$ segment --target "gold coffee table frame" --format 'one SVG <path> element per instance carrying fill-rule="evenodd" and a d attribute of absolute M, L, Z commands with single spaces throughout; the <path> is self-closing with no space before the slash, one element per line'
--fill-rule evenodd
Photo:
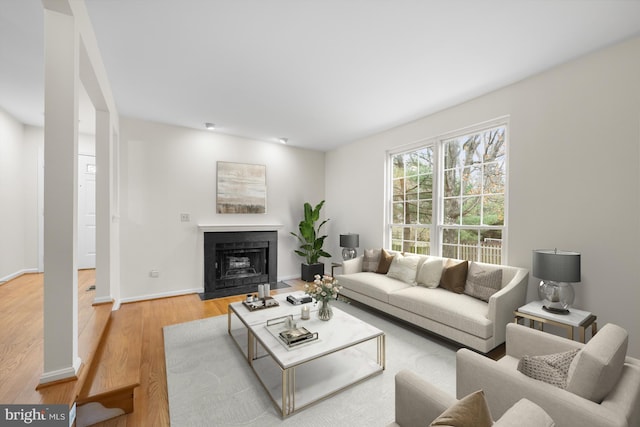
<path fill-rule="evenodd" d="M 386 367 L 385 337 L 384 332 L 334 307 L 334 318 L 327 322 L 316 320 L 315 312 L 311 313 L 310 323 L 303 323 L 310 330 L 319 329 L 319 340 L 293 348 L 288 348 L 266 330 L 266 318 L 292 314 L 300 322 L 300 307 L 287 304 L 284 294 L 278 296 L 281 307 L 263 310 L 259 313 L 250 312 L 240 303 L 229 304 L 228 314 L 228 332 L 244 356 L 276 407 L 284 418 L 304 408 L 336 394 L 345 389 L 383 372 Z M 319 371 L 331 371 L 331 375 L 317 377 Z M 234 328 L 234 318 L 241 322 L 240 327 Z M 375 355 L 370 354 L 375 346 Z"/>

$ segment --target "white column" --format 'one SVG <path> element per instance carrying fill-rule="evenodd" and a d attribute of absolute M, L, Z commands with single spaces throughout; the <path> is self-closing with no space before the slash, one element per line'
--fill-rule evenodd
<path fill-rule="evenodd" d="M 47 2 L 44 2 L 45 44 L 45 132 L 44 157 L 45 161 L 44 184 L 44 370 L 40 380 L 41 384 L 67 379 L 75 378 L 81 363 L 78 353 L 78 296 L 76 248 L 77 244 L 77 155 L 78 149 L 77 126 L 78 120 L 79 54 L 79 38 L 75 29 L 73 17 L 69 14 L 47 9 Z"/>
<path fill-rule="evenodd" d="M 111 249 L 113 232 L 112 227 L 112 152 L 111 125 L 110 115 L 107 111 L 96 110 L 96 238 L 96 289 L 94 303 L 101 303 L 113 301 L 111 290 L 113 283 L 113 277 L 111 257 L 112 253 Z"/>

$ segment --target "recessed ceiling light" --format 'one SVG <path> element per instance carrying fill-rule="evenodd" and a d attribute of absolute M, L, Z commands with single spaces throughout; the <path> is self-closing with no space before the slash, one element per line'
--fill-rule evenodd
<path fill-rule="evenodd" d="M 209 130 L 214 130 L 215 128 L 215 124 L 207 122 L 206 124 L 205 122 L 205 128 Z"/>
<path fill-rule="evenodd" d="M 282 137 L 278 138 L 278 141 L 283 144 L 287 144 L 288 140 L 289 139 L 285 137 Z"/>

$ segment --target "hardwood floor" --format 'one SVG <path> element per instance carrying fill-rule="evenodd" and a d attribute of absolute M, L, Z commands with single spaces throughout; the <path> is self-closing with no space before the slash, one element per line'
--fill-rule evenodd
<path fill-rule="evenodd" d="M 133 413 L 95 424 L 99 427 L 120 427 L 169 426 L 169 414 L 165 368 L 163 332 L 163 326 L 226 314 L 228 303 L 242 300 L 243 296 L 226 297 L 202 302 L 196 294 L 124 304 L 117 313 L 125 322 L 128 316 L 142 316 L 143 330 L 140 381 L 140 386 L 135 389 Z M 44 394 L 35 390 L 43 366 L 42 343 L 43 274 L 27 274 L 0 286 L 0 386 L 0 404 L 19 404 L 48 402 L 61 403 L 59 395 Z M 95 272 L 91 270 L 79 271 L 79 326 L 90 336 L 92 320 L 106 312 L 108 316 L 111 305 L 92 306 L 94 293 L 86 290 L 95 280 Z M 304 281 L 295 280 L 286 282 L 292 287 L 272 291 L 273 294 L 302 290 Z M 495 359 L 505 353 L 503 345 L 489 355 Z M 79 341 L 80 350 L 86 345 Z M 120 366 L 112 366 L 113 371 L 118 370 Z M 81 357 L 86 358 L 81 351 Z"/>
<path fill-rule="evenodd" d="M 43 366 L 43 325 L 42 316 L 43 294 L 43 274 L 26 274 L 0 286 L 0 386 L 0 404 L 20 404 L 48 402 L 60 403 L 68 399 L 58 396 L 50 396 L 51 392 L 35 391 Z M 203 302 L 196 294 L 181 296 L 126 304 L 117 313 L 126 317 L 131 312 L 142 316 L 144 332 L 142 343 L 141 372 L 141 385 L 135 390 L 134 405 L 135 409 L 133 413 L 95 424 L 100 427 L 120 427 L 169 426 L 169 416 L 164 356 L 163 326 L 226 314 L 228 303 L 242 300 L 243 296 L 227 297 Z M 79 324 L 82 329 L 91 328 L 92 320 L 106 310 L 108 315 L 111 305 L 92 306 L 94 293 L 86 289 L 95 282 L 95 270 L 81 270 L 79 274 Z M 272 294 L 301 290 L 304 282 L 294 280 L 287 283 L 292 287 L 273 290 Z M 65 392 L 71 396 L 75 392 L 66 386 Z M 83 360 L 82 343 L 79 339 L 79 351 Z M 136 310 L 128 309 L 135 304 Z M 114 366 L 115 371 L 120 367 Z"/>

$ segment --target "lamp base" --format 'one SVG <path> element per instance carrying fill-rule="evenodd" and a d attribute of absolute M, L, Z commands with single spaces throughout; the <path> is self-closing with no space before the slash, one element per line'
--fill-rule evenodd
<path fill-rule="evenodd" d="M 570 314 L 570 311 L 567 309 L 551 307 L 548 307 L 545 305 L 544 304 L 542 308 L 546 311 L 555 314 L 562 315 L 566 315 Z"/>
<path fill-rule="evenodd" d="M 344 261 L 348 260 L 353 259 L 357 257 L 357 252 L 355 248 L 351 248 L 345 247 L 342 251 L 342 257 Z"/>

